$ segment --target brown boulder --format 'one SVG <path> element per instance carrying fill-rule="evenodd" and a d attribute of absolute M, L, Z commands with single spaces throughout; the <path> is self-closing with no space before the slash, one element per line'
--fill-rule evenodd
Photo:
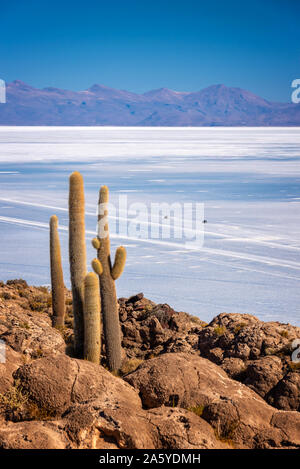
<path fill-rule="evenodd" d="M 249 364 L 245 372 L 246 378 L 243 383 L 258 393 L 261 397 L 265 397 L 265 396 L 279 381 L 283 376 L 283 367 L 282 362 L 280 358 L 275 356 L 267 356 L 254 361 Z"/>
<path fill-rule="evenodd" d="M 275 412 L 271 422 L 273 427 L 279 429 L 283 435 L 282 440 L 282 447 L 294 447 L 299 449 L 300 445 L 300 412 L 285 411 Z"/>
<path fill-rule="evenodd" d="M 27 422 L 13 423 L 9 422 L 4 425 L 1 425 L 0 432 L 0 449 L 67 449 L 71 447 L 66 435 L 65 434 L 56 422 L 44 422 L 33 421 Z"/>
<path fill-rule="evenodd" d="M 207 422 L 192 412 L 179 408 L 162 407 L 148 411 L 148 418 L 151 424 L 158 428 L 155 437 L 155 447 L 165 449 L 229 449 L 228 445 L 217 438 L 213 429 Z"/>
<path fill-rule="evenodd" d="M 78 403 L 87 401 L 102 396 L 111 403 L 119 399 L 121 395 L 123 401 L 130 400 L 135 406 L 140 406 L 140 400 L 136 392 L 126 383 L 120 379 L 113 376 L 101 366 L 82 360 L 73 359 L 63 355 L 55 357 L 50 357 L 39 359 L 18 369 L 14 374 L 14 378 L 18 380 L 22 386 L 22 391 L 28 394 L 29 400 L 37 405 L 39 409 L 43 409 L 53 416 L 62 414 L 73 403 Z"/>
<path fill-rule="evenodd" d="M 290 372 L 285 375 L 269 393 L 266 397 L 267 402 L 275 407 L 279 409 L 286 410 L 293 410 L 300 411 L 300 372 Z"/>
<path fill-rule="evenodd" d="M 188 354 L 179 353 L 175 354 L 165 354 L 159 357 L 143 362 L 136 371 L 126 376 L 124 379 L 138 390 L 144 406 L 148 408 L 158 407 L 162 405 L 188 408 L 192 406 L 204 406 L 217 399 L 228 396 L 233 399 L 239 400 L 243 397 L 256 401 L 256 406 L 261 407 L 263 414 L 266 409 L 268 415 L 272 413 L 272 409 L 250 389 L 238 382 L 231 380 L 221 368 L 204 358 Z"/>
<path fill-rule="evenodd" d="M 10 347 L 6 346 L 5 357 L 5 363 L 0 363 L 0 394 L 6 393 L 10 389 L 13 384 L 13 379 L 12 375 L 14 371 L 15 371 L 24 363 L 23 358 L 21 354 L 16 352 Z"/>
<path fill-rule="evenodd" d="M 223 370 L 227 373 L 230 378 L 240 380 L 240 379 L 244 373 L 247 367 L 247 363 L 242 360 L 238 358 L 232 358 L 234 357 L 228 358 L 228 357 L 224 359 L 220 365 Z"/>
<path fill-rule="evenodd" d="M 90 448 L 95 449 L 108 448 L 115 449 L 119 448 L 124 449 L 151 449 L 155 447 L 153 438 L 154 430 L 147 420 L 147 414 L 142 408 L 140 403 L 137 404 L 129 399 L 125 399 L 121 392 L 112 399 L 108 392 L 101 397 L 93 400 L 85 404 L 77 404 L 71 407 L 65 415 L 64 420 L 64 428 L 72 442 L 80 448 Z"/>

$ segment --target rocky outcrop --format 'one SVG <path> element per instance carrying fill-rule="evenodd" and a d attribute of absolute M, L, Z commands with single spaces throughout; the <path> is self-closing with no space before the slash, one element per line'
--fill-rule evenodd
<path fill-rule="evenodd" d="M 293 340 L 300 337 L 300 328 L 277 322 L 270 322 L 266 323 L 249 314 L 230 314 L 222 313 L 211 321 L 208 325 L 202 321 L 185 313 L 174 311 L 168 304 L 156 305 L 139 294 L 129 299 L 120 299 L 120 318 L 123 335 L 123 348 L 127 359 L 147 359 L 167 353 L 176 353 L 183 352 L 204 357 L 221 367 L 230 377 L 247 385 L 272 405 L 283 410 L 298 410 L 300 406 L 299 385 L 300 367 L 295 366 L 291 361 L 292 345 Z"/>
<path fill-rule="evenodd" d="M 196 317 L 194 317 L 182 312 L 176 312 L 167 304 L 156 304 L 146 298 L 140 293 L 128 299 L 122 298 L 119 301 L 119 314 L 123 338 L 122 345 L 128 359 L 135 358 L 143 359 L 170 352 L 179 352 L 198 353 L 198 335 L 202 327 L 207 324 Z"/>
<path fill-rule="evenodd" d="M 128 299 L 119 299 L 119 308 L 124 362 L 121 376 L 114 376 L 102 366 L 72 357 L 72 315 L 69 294 L 66 290 L 67 306 L 66 327 L 62 330 L 53 329 L 51 321 L 51 305 L 48 289 L 31 287 L 22 281 L 14 281 L 5 285 L 0 283 L 0 339 L 5 342 L 6 364 L 0 363 L 0 448 L 159 448 L 163 449 L 200 448 L 300 448 L 300 371 L 298 365 L 291 362 L 291 344 L 294 338 L 300 338 L 300 328 L 273 322 L 265 323 L 250 315 L 221 314 L 208 324 L 183 312 L 176 312 L 166 304 L 158 305 L 138 294 Z M 106 365 L 103 354 L 101 364 Z"/>
<path fill-rule="evenodd" d="M 295 412 L 290 426 L 286 417 L 285 424 L 289 430 L 285 429 L 283 424 L 278 425 L 277 411 L 269 405 L 253 391 L 243 384 L 231 379 L 216 365 L 206 359 L 192 355 L 180 353 L 176 354 L 165 354 L 159 357 L 145 361 L 136 371 L 128 375 L 125 380 L 132 385 L 139 391 L 144 407 L 148 408 L 160 408 L 161 405 L 184 408 L 196 413 L 213 427 L 220 440 L 241 448 L 263 448 L 287 446 L 298 447 L 300 434 L 296 433 L 300 423 L 300 414 Z M 289 435 L 288 444 L 286 438 L 287 431 Z M 284 414 L 280 413 L 282 419 Z"/>
<path fill-rule="evenodd" d="M 269 403 L 279 409 L 288 410 L 298 410 L 300 406 L 299 385 L 300 367 L 291 361 L 292 345 L 294 339 L 300 338 L 300 328 L 277 322 L 264 322 L 249 314 L 229 314 L 223 313 L 218 316 L 209 324 L 200 331 L 198 345 L 200 354 L 222 367 L 231 377 L 240 381 L 255 391 Z"/>
<path fill-rule="evenodd" d="M 199 350 L 203 356 L 210 355 L 215 348 L 221 349 L 222 353 L 221 362 L 226 357 L 232 357 L 244 360 L 255 360 L 263 356 L 272 355 L 285 352 L 290 346 L 292 341 L 300 336 L 300 328 L 294 327 L 288 324 L 283 324 L 276 322 L 264 322 L 259 320 L 254 316 L 247 314 L 230 314 L 222 313 L 212 320 L 207 327 L 203 328 L 199 336 Z"/>
<path fill-rule="evenodd" d="M 28 287 L 25 281 L 19 280 L 4 286 L 0 290 L 0 339 L 4 341 L 14 351 L 21 354 L 24 359 L 38 358 L 42 356 L 53 355 L 65 352 L 66 344 L 64 339 L 59 331 L 51 327 L 52 325 L 50 316 L 51 308 L 51 296 L 46 288 L 42 288 Z"/>

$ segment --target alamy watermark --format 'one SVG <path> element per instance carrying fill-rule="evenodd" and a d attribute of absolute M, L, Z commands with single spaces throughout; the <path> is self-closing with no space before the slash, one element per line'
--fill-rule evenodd
<path fill-rule="evenodd" d="M 6 88 L 5 81 L 1 79 L 0 80 L 0 104 L 3 103 L 3 104 L 6 103 Z"/>
<path fill-rule="evenodd" d="M 294 349 L 294 350 L 291 356 L 291 359 L 293 363 L 300 363 L 300 339 L 295 339 L 292 343 L 292 349 Z"/>
<path fill-rule="evenodd" d="M 4 341 L 0 339 L 0 364 L 6 362 L 6 345 Z"/>
<path fill-rule="evenodd" d="M 292 93 L 291 98 L 292 102 L 296 104 L 300 103 L 300 79 L 294 79 L 291 85 L 292 88 L 296 88 L 295 89 Z"/>
<path fill-rule="evenodd" d="M 171 204 L 165 202 L 157 203 L 153 202 L 148 205 L 144 203 L 138 202 L 129 204 L 127 195 L 120 195 L 116 204 L 110 203 L 102 203 L 98 205 L 98 216 L 97 233 L 100 238 L 105 238 L 108 234 L 108 213 L 109 215 L 109 233 L 116 236 L 131 240 L 149 240 L 157 243 L 171 241 L 169 243 L 180 242 L 183 247 L 190 249 L 202 249 L 204 238 L 204 204 L 192 202 L 175 202 Z"/>

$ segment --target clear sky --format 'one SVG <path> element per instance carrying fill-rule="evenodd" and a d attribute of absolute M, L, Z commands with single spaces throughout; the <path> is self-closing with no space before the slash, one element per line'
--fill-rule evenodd
<path fill-rule="evenodd" d="M 85 0 L 81 1 L 47 0 L 22 0 L 8 1 L 0 0 L 0 78 L 9 81 L 19 79 L 37 87 L 51 86 L 75 90 L 85 89 L 97 82 L 107 86 L 141 92 L 156 88 L 165 87 L 181 91 L 196 91 L 213 84 L 222 84 L 244 88 L 271 100 L 290 101 L 292 80 L 300 77 L 300 0 L 253 0 L 249 2 L 232 0 L 158 0 Z"/>

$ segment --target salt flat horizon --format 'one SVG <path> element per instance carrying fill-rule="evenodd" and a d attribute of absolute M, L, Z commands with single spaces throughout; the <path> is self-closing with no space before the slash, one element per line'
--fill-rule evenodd
<path fill-rule="evenodd" d="M 151 299 L 157 302 L 168 303 L 177 310 L 184 310 L 208 321 L 221 312 L 245 312 L 253 314 L 264 320 L 276 320 L 300 325 L 299 305 L 300 255 L 300 162 L 300 128 L 192 127 L 174 128 L 114 127 L 0 127 L 0 234 L 1 244 L 0 279 L 23 277 L 31 284 L 49 284 L 48 221 L 53 212 L 59 216 L 65 280 L 69 286 L 67 234 L 68 175 L 77 169 L 84 175 L 86 198 L 86 219 L 87 241 L 94 236 L 96 225 L 96 210 L 99 187 L 104 183 L 110 188 L 111 200 L 116 203 L 120 194 L 127 194 L 129 203 L 195 202 L 203 203 L 206 217 L 204 247 L 196 252 L 186 248 L 181 240 L 149 240 L 112 236 L 112 250 L 121 243 L 127 245 L 128 261 L 123 275 L 117 283 L 118 296 L 127 296 L 142 291 Z M 88 260 L 92 259 L 94 254 L 88 241 Z"/>

